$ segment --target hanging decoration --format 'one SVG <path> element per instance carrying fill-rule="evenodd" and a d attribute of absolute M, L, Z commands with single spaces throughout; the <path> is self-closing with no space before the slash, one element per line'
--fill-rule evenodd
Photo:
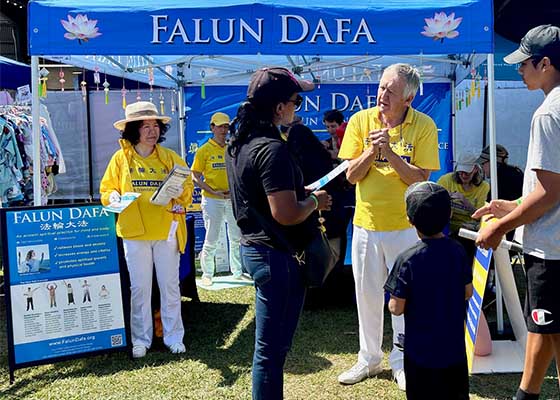
<path fill-rule="evenodd" d="M 80 82 L 82 97 L 84 102 L 86 101 L 87 95 L 87 83 L 85 79 L 86 79 L 86 72 L 84 68 L 83 73 L 83 78 L 81 82 Z"/>
<path fill-rule="evenodd" d="M 93 75 L 94 79 L 94 82 L 96 86 L 96 91 L 99 91 L 99 84 L 101 83 L 100 79 L 100 75 L 99 70 L 101 69 L 97 66 L 95 66 Z"/>
<path fill-rule="evenodd" d="M 206 99 L 205 81 L 204 79 L 206 74 L 204 70 L 201 70 L 200 74 L 201 76 L 201 97 L 202 99 Z"/>
<path fill-rule="evenodd" d="M 62 68 L 60 68 L 58 76 L 59 76 L 59 81 L 61 85 L 61 91 L 63 91 L 65 90 L 64 83 L 65 85 L 65 80 L 64 78 L 65 74 Z"/>
<path fill-rule="evenodd" d="M 164 90 L 160 89 L 159 101 L 160 107 L 160 112 L 163 116 L 165 113 L 164 102 L 164 98 L 163 91 Z"/>
<path fill-rule="evenodd" d="M 126 99 L 126 95 L 128 91 L 125 86 L 125 79 L 123 75 L 123 85 L 121 90 L 122 100 L 122 108 L 125 109 L 126 109 L 127 104 Z"/>
<path fill-rule="evenodd" d="M 171 113 L 174 114 L 175 114 L 175 97 L 177 93 L 178 92 L 174 89 L 173 88 L 171 99 Z"/>
<path fill-rule="evenodd" d="M 39 93 L 40 97 L 47 97 L 47 83 L 49 71 L 44 67 L 39 70 Z"/>
<path fill-rule="evenodd" d="M 153 92 L 154 78 L 154 74 L 153 67 L 149 67 L 148 70 L 149 85 L 150 87 L 149 101 L 153 103 Z"/>
<path fill-rule="evenodd" d="M 106 74 L 105 72 L 105 77 L 103 85 L 105 94 L 105 103 L 106 105 L 109 104 L 109 89 L 110 85 L 108 81 L 107 80 Z"/>

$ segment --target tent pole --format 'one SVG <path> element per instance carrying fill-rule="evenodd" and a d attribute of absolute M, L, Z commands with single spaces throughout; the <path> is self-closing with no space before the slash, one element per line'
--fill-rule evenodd
<path fill-rule="evenodd" d="M 185 114 L 184 93 L 184 89 L 183 85 L 178 85 L 178 96 L 179 118 L 179 136 L 180 150 L 182 159 L 186 160 L 185 132 L 185 123 L 186 121 Z"/>
<path fill-rule="evenodd" d="M 452 140 L 451 143 L 452 161 L 456 160 L 455 152 L 456 134 L 456 117 L 457 119 L 456 112 L 456 83 L 454 78 L 451 82 L 451 109 L 452 107 L 451 114 L 452 119 L 451 128 L 452 129 L 451 136 Z"/>
<path fill-rule="evenodd" d="M 41 206 L 41 170 L 40 147 L 40 117 L 39 80 L 39 60 L 38 56 L 31 56 L 31 76 L 32 104 L 32 143 L 33 147 L 32 151 L 33 163 L 33 202 L 34 206 Z"/>
<path fill-rule="evenodd" d="M 488 111 L 489 133 L 490 156 L 491 194 L 492 199 L 498 199 L 498 184 L 497 167 L 496 144 L 495 104 L 495 87 L 494 64 L 494 54 L 488 54 L 487 58 L 488 72 Z M 502 293 L 497 268 L 496 270 L 496 280 L 496 302 L 497 324 L 497 330 L 499 334 L 502 334 L 504 330 Z"/>

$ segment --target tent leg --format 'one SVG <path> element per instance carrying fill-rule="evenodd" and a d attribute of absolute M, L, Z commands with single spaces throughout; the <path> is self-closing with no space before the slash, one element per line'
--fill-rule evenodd
<path fill-rule="evenodd" d="M 39 60 L 38 56 L 31 56 L 31 79 L 32 101 L 32 144 L 33 148 L 32 152 L 33 162 L 33 186 L 34 206 L 41 206 L 41 171 L 40 148 L 40 110 L 39 87 Z"/>
<path fill-rule="evenodd" d="M 488 54 L 487 58 L 488 72 L 488 111 L 489 133 L 490 156 L 491 194 L 492 199 L 498 199 L 498 194 L 497 160 L 496 151 L 496 135 L 495 112 L 495 87 L 494 64 L 494 54 Z M 502 334 L 504 330 L 503 311 L 503 303 L 501 287 L 497 269 L 496 270 L 496 302 L 497 324 L 497 330 L 499 334 Z"/>

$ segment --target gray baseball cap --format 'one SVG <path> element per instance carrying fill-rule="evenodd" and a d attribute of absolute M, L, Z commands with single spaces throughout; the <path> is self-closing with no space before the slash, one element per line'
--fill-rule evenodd
<path fill-rule="evenodd" d="M 520 63 L 532 57 L 559 56 L 560 54 L 560 28 L 552 25 L 542 25 L 529 30 L 527 33 L 522 39 L 519 48 L 510 54 L 504 57 L 504 61 L 509 64 L 515 64 Z"/>

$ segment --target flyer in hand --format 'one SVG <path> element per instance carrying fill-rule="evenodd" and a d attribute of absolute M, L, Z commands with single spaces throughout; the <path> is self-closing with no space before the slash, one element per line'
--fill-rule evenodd
<path fill-rule="evenodd" d="M 164 206 L 168 204 L 171 200 L 171 196 L 167 192 L 167 188 L 174 186 L 183 186 L 184 182 L 189 176 L 191 172 L 189 168 L 178 165 L 175 165 L 156 191 L 155 191 L 150 200 L 151 203 L 154 204 Z"/>
<path fill-rule="evenodd" d="M 120 198 L 120 202 L 111 202 L 108 206 L 102 207 L 107 211 L 120 214 L 125 209 L 141 195 L 140 193 L 130 192 L 125 192 Z"/>
<path fill-rule="evenodd" d="M 349 165 L 349 161 L 345 160 L 339 165 L 331 171 L 326 175 L 318 180 L 306 186 L 306 190 L 313 191 L 318 190 L 324 186 L 347 169 Z"/>

